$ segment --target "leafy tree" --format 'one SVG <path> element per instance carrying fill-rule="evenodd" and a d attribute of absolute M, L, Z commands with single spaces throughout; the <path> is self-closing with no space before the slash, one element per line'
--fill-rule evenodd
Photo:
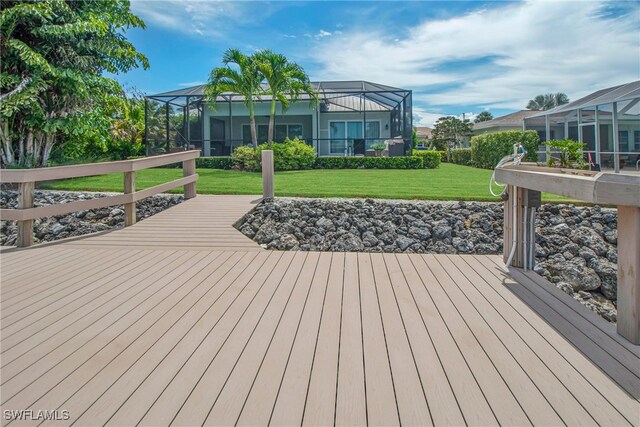
<path fill-rule="evenodd" d="M 140 66 L 148 68 L 147 58 L 136 50 L 123 34 L 124 30 L 133 27 L 145 28 L 143 21 L 130 12 L 130 5 L 128 0 L 74 1 L 50 0 L 38 2 L 14 1 L 0 1 L 0 124 L 0 161 L 3 165 L 46 166 L 54 146 L 70 135 L 79 136 L 98 127 L 104 128 L 106 118 L 100 114 L 122 91 L 120 85 L 112 79 L 102 76 L 104 72 L 121 73 Z"/>
<path fill-rule="evenodd" d="M 474 123 L 478 123 L 491 120 L 494 118 L 492 114 L 488 111 L 482 111 L 482 112 L 478 114 L 474 120 Z"/>
<path fill-rule="evenodd" d="M 264 49 L 255 53 L 253 57 L 257 64 L 258 69 L 266 81 L 269 87 L 266 92 L 271 95 L 270 115 L 268 133 L 268 143 L 273 142 L 274 130 L 274 122 L 276 110 L 276 101 L 280 101 L 283 115 L 293 101 L 294 103 L 303 92 L 311 97 L 310 107 L 315 107 L 317 100 L 317 95 L 310 84 L 309 78 L 301 66 L 288 60 L 284 55 L 275 53 L 268 49 Z"/>
<path fill-rule="evenodd" d="M 566 94 L 559 92 L 557 93 L 550 93 L 538 95 L 534 98 L 529 101 L 526 108 L 530 110 L 548 110 L 556 107 L 570 102 Z"/>
<path fill-rule="evenodd" d="M 414 149 L 416 148 L 419 141 L 417 133 L 415 126 L 412 130 L 412 148 Z"/>
<path fill-rule="evenodd" d="M 435 124 L 432 133 L 432 137 L 433 145 L 440 150 L 444 148 L 447 152 L 447 161 L 451 162 L 451 150 L 460 147 L 465 138 L 471 136 L 472 130 L 472 123 L 467 119 L 462 120 L 452 116 L 440 117 Z"/>
<path fill-rule="evenodd" d="M 205 88 L 205 93 L 207 101 L 212 109 L 216 109 L 217 96 L 225 92 L 231 92 L 239 94 L 244 97 L 244 102 L 249 111 L 251 135 L 253 144 L 256 149 L 258 146 L 254 111 L 254 101 L 262 91 L 261 83 L 264 77 L 259 70 L 255 58 L 244 54 L 237 49 L 228 49 L 223 56 L 223 67 L 214 68 L 210 74 L 209 80 Z M 231 65 L 236 66 L 231 69 Z"/>

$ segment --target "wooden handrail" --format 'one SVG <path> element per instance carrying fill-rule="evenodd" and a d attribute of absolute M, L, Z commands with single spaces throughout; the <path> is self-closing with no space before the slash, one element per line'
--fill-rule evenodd
<path fill-rule="evenodd" d="M 124 173 L 181 162 L 188 160 L 194 160 L 199 157 L 200 150 L 191 150 L 182 152 L 128 160 L 53 167 L 29 169 L 0 169 L 0 181 L 3 183 L 14 183 L 37 182 L 81 177 L 94 176 L 120 172 Z"/>
<path fill-rule="evenodd" d="M 125 209 L 125 227 L 136 223 L 136 202 L 145 198 L 183 185 L 185 199 L 196 197 L 196 182 L 199 177 L 196 173 L 195 161 L 200 155 L 199 149 L 182 152 L 130 160 L 35 169 L 10 169 L 0 170 L 0 183 L 18 183 L 18 209 L 0 209 L 0 219 L 18 221 L 18 233 L 17 246 L 24 247 L 33 245 L 33 219 L 59 215 L 84 210 L 100 208 L 123 204 Z M 124 172 L 124 194 L 48 206 L 33 207 L 33 193 L 36 182 L 107 174 Z M 169 164 L 182 162 L 183 170 L 183 177 L 175 180 L 139 191 L 135 191 L 135 171 Z"/>
<path fill-rule="evenodd" d="M 539 204 L 541 192 L 547 192 L 593 203 L 616 205 L 618 210 L 617 233 L 618 254 L 617 267 L 617 332 L 634 344 L 640 344 L 640 175 L 599 172 L 574 171 L 562 169 L 541 167 L 529 164 L 509 165 L 500 167 L 495 170 L 496 181 L 506 184 L 510 200 L 506 201 L 504 207 L 504 260 L 508 259 L 514 245 L 513 267 L 527 267 L 528 263 L 524 254 L 531 258 L 535 247 L 531 237 L 533 225 L 530 218 L 525 218 L 523 212 Z M 514 197 L 516 201 L 515 210 L 513 203 Z M 529 243 L 525 244 L 529 233 Z"/>

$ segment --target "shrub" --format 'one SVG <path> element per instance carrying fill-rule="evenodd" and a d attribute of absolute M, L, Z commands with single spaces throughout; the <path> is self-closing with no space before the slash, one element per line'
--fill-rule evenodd
<path fill-rule="evenodd" d="M 257 171 L 261 170 L 261 166 L 260 151 L 252 146 L 241 146 L 236 148 L 233 152 L 230 157 L 233 163 L 235 168 L 245 171 Z"/>
<path fill-rule="evenodd" d="M 417 156 L 423 159 L 423 168 L 433 169 L 438 168 L 441 162 L 442 158 L 440 152 L 431 150 L 413 150 L 413 156 Z"/>
<path fill-rule="evenodd" d="M 451 162 L 455 164 L 468 166 L 472 166 L 472 152 L 471 148 L 459 148 L 451 150 Z"/>
<path fill-rule="evenodd" d="M 360 168 L 369 169 L 419 169 L 423 168 L 423 158 L 418 156 L 398 156 L 394 157 L 320 157 L 316 159 L 315 165 L 316 169 L 356 169 Z"/>
<path fill-rule="evenodd" d="M 260 144 L 257 149 L 250 146 L 244 146 L 236 148 L 230 157 L 236 168 L 246 171 L 261 171 L 261 151 L 266 150 L 272 150 L 274 154 L 274 169 L 280 171 L 289 170 L 310 169 L 314 167 L 316 156 L 315 148 L 296 138 L 292 140 L 287 138 L 283 143 Z"/>
<path fill-rule="evenodd" d="M 472 137 L 471 142 L 471 161 L 474 166 L 487 169 L 493 169 L 503 157 L 513 153 L 513 145 L 517 143 L 521 143 L 527 152 L 524 161 L 536 161 L 539 138 L 537 132 L 532 130 L 522 131 L 512 130 L 485 134 Z"/>
<path fill-rule="evenodd" d="M 229 157 L 215 156 L 210 157 L 201 157 L 196 160 L 196 168 L 218 169 L 222 169 L 227 170 L 232 168 L 234 164 L 233 160 Z"/>
<path fill-rule="evenodd" d="M 435 152 L 439 154 L 440 155 L 441 163 L 446 163 L 448 162 L 447 153 L 445 150 L 436 150 Z"/>
<path fill-rule="evenodd" d="M 582 169 L 585 165 L 583 151 L 585 147 L 584 143 L 568 139 L 564 139 L 562 140 L 553 140 L 545 142 L 545 146 L 558 150 L 559 158 L 558 160 L 561 167 L 574 167 Z M 556 158 L 550 156 L 548 162 L 549 166 L 554 166 Z"/>

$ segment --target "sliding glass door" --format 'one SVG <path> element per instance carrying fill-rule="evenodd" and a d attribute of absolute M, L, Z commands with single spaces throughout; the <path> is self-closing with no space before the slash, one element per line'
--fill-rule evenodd
<path fill-rule="evenodd" d="M 357 140 L 363 140 L 365 137 L 362 121 L 329 121 L 329 154 L 336 155 L 341 155 L 348 156 L 354 154 L 354 143 Z M 367 149 L 371 144 L 375 144 L 380 136 L 380 122 L 368 122 L 366 128 Z"/>

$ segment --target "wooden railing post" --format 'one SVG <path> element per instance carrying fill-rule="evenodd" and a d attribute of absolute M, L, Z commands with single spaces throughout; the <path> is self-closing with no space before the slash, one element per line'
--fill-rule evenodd
<path fill-rule="evenodd" d="M 196 161 L 197 160 L 193 159 L 183 161 L 183 177 L 194 175 L 196 172 Z M 196 183 L 195 182 L 184 185 L 184 198 L 188 199 L 196 197 Z"/>
<path fill-rule="evenodd" d="M 263 191 L 263 199 L 272 199 L 274 196 L 274 167 L 273 150 L 263 150 L 261 153 L 262 175 Z"/>
<path fill-rule="evenodd" d="M 16 245 L 19 247 L 27 247 L 33 245 L 33 219 L 17 221 L 17 240 Z M 19 184 L 18 191 L 18 198 L 17 209 L 26 209 L 34 207 L 34 198 L 33 194 L 35 187 L 35 182 L 23 182 Z"/>
<path fill-rule="evenodd" d="M 129 203 L 124 203 L 125 217 L 125 226 L 135 225 L 136 221 L 136 202 Z M 127 194 L 135 193 L 135 171 L 129 172 L 124 172 L 124 193 Z"/>
<path fill-rule="evenodd" d="M 640 207 L 630 206 L 618 206 L 618 235 L 617 244 L 618 254 L 617 277 L 617 329 L 618 333 L 634 344 L 640 344 Z"/>

